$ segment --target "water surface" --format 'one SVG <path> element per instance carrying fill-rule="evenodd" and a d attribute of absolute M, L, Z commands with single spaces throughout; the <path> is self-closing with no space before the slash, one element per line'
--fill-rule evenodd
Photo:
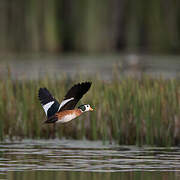
<path fill-rule="evenodd" d="M 84 179 L 88 180 L 93 179 L 107 179 L 107 180 L 120 178 L 125 179 L 144 179 L 142 180 L 151 179 L 180 179 L 180 148 L 178 147 L 165 148 L 161 147 L 147 147 L 125 146 L 111 145 L 107 144 L 103 145 L 102 142 L 81 141 L 63 140 L 23 140 L 25 141 L 4 142 L 0 143 L 0 179 L 41 179 L 57 179 L 62 178 L 66 180 L 71 179 Z"/>
<path fill-rule="evenodd" d="M 176 77 L 180 75 L 180 56 L 160 55 L 162 56 L 127 54 L 121 54 L 87 55 L 61 55 L 57 56 L 47 55 L 36 55 L 8 56 L 0 56 L 0 75 L 5 77 L 7 70 L 7 66 L 9 66 L 13 78 L 18 79 L 36 79 L 46 77 L 55 78 L 53 77 L 61 78 L 65 75 L 72 78 L 77 75 L 81 74 L 87 77 L 94 77 L 95 74 L 100 78 L 106 80 L 111 80 L 117 71 L 120 77 L 127 76 L 134 76 L 139 77 L 142 73 L 150 75 L 154 77 L 159 77 L 160 75 L 166 78 L 171 78 Z"/>

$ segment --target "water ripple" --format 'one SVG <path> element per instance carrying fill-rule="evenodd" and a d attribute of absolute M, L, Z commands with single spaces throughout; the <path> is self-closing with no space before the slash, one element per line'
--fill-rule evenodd
<path fill-rule="evenodd" d="M 0 172 L 11 171 L 38 170 L 78 171 L 99 172 L 109 172 L 144 171 L 180 171 L 180 148 L 176 147 L 169 148 L 157 147 L 146 147 L 126 146 L 108 145 L 104 145 L 100 142 L 83 141 L 59 140 L 40 140 L 36 141 L 32 140 L 25 140 L 21 142 L 10 142 L 0 143 Z"/>

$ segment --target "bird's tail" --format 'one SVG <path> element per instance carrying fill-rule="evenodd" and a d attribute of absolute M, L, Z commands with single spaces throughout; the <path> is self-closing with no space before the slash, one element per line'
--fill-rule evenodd
<path fill-rule="evenodd" d="M 50 117 L 45 121 L 42 123 L 55 123 L 58 119 L 57 115 L 54 115 Z"/>

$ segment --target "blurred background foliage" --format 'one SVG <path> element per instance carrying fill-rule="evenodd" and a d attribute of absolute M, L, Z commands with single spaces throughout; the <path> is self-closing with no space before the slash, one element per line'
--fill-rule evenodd
<path fill-rule="evenodd" d="M 178 53 L 180 45 L 180 13 L 179 9 L 180 5 L 180 0 L 149 0 L 145 1 L 141 0 L 105 0 L 101 1 L 89 0 L 32 0 L 0 0 L 0 53 L 14 52 L 18 53 L 25 52 L 51 52 L 55 53 L 72 52 L 88 52 L 92 53 L 111 52 L 117 52 L 122 51 L 129 52 L 172 53 Z"/>

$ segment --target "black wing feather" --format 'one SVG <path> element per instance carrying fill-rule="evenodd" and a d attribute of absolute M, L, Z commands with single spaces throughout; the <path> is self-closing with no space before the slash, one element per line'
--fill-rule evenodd
<path fill-rule="evenodd" d="M 53 96 L 51 94 L 47 89 L 48 88 L 40 88 L 39 91 L 38 96 L 40 101 L 42 105 L 44 105 L 50 102 L 55 100 Z"/>
<path fill-rule="evenodd" d="M 54 103 L 49 108 L 47 112 L 47 116 L 48 118 L 52 116 L 56 113 L 57 113 L 60 105 L 59 103 L 51 94 L 46 88 L 41 88 L 40 87 L 38 96 L 40 101 L 42 105 L 45 105 L 50 102 L 54 101 Z"/>
<path fill-rule="evenodd" d="M 90 82 L 82 82 L 84 83 L 79 83 L 73 86 L 67 93 L 64 98 L 64 100 L 72 98 L 74 98 L 74 99 L 68 102 L 63 106 L 60 108 L 59 112 L 65 110 L 70 110 L 74 109 L 79 100 L 83 97 L 83 96 L 90 88 L 92 83 Z"/>

